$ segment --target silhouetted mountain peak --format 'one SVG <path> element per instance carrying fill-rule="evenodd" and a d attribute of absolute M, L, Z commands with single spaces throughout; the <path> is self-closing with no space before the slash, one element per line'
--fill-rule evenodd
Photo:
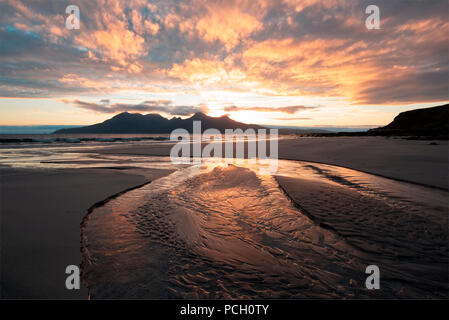
<path fill-rule="evenodd" d="M 147 114 L 143 116 L 146 118 L 161 119 L 167 120 L 167 119 L 158 114 L 154 113 L 150 114 Z"/>
<path fill-rule="evenodd" d="M 123 112 L 121 113 L 116 115 L 110 119 L 108 120 L 120 120 L 129 119 L 133 119 L 141 117 L 143 117 L 143 115 L 136 113 Z"/>
<path fill-rule="evenodd" d="M 169 133 L 178 128 L 187 130 L 192 133 L 193 125 L 193 121 L 201 121 L 202 130 L 213 128 L 220 130 L 222 133 L 226 129 L 235 129 L 239 128 L 244 130 L 250 128 L 258 129 L 262 127 L 256 125 L 250 125 L 238 122 L 231 119 L 226 115 L 221 117 L 211 117 L 201 112 L 195 113 L 192 117 L 185 119 L 175 117 L 169 120 L 157 114 L 150 114 L 144 115 L 137 113 L 133 113 L 123 112 L 101 123 L 89 126 L 77 128 L 63 129 L 57 131 L 54 133 L 118 133 L 127 133 L 125 134 L 135 133 L 139 134 L 146 133 Z"/>
<path fill-rule="evenodd" d="M 131 113 L 126 112 L 122 112 L 122 113 L 115 115 L 112 119 L 116 118 L 116 119 L 128 117 L 130 114 Z"/>
<path fill-rule="evenodd" d="M 195 120 L 201 120 L 210 118 L 212 117 L 210 117 L 205 114 L 201 112 L 197 112 L 191 117 L 190 118 L 190 119 Z"/>

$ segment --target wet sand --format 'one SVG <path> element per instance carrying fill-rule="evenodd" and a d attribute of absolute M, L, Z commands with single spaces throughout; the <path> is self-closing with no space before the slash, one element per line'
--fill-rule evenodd
<path fill-rule="evenodd" d="M 387 177 L 449 190 L 449 181 L 448 168 L 449 162 L 448 141 L 430 141 L 408 140 L 391 137 L 301 137 L 303 138 L 283 139 L 279 141 L 279 159 L 312 161 L 342 166 L 349 168 Z M 122 145 L 110 146 L 96 150 L 91 150 L 86 152 L 98 152 L 102 154 L 131 155 L 158 156 L 169 156 L 171 144 L 160 144 L 156 146 L 134 145 Z"/>
<path fill-rule="evenodd" d="M 64 287 L 66 265 L 80 263 L 80 223 L 88 208 L 114 194 L 168 174 L 171 170 L 141 169 L 124 166 L 120 167 L 81 169 L 0 169 L 1 183 L 1 298 L 87 298 L 87 290 L 69 291 Z M 309 235 L 315 251 L 320 252 L 324 241 L 326 250 L 336 250 L 338 256 L 340 245 L 347 246 L 362 253 L 386 250 L 385 261 L 388 276 L 409 279 L 413 289 L 414 280 L 410 275 L 423 274 L 423 280 L 416 292 L 401 293 L 402 285 L 391 285 L 388 297 L 441 297 L 446 288 L 439 285 L 447 282 L 447 275 L 441 273 L 447 269 L 447 229 L 441 230 L 447 223 L 447 201 L 442 209 L 436 209 L 441 215 L 428 216 L 428 211 L 394 209 L 380 199 L 374 200 L 353 190 L 351 184 L 344 188 L 305 179 L 278 178 L 275 190 L 280 187 L 306 217 L 320 227 Z M 278 156 L 282 159 L 305 160 L 334 164 L 401 180 L 447 189 L 448 177 L 448 141 L 437 141 L 438 145 L 430 145 L 428 141 L 418 141 L 377 137 L 331 137 L 325 138 L 305 138 L 280 140 Z M 161 281 L 168 266 L 164 249 L 152 242 L 151 254 L 145 255 L 147 260 L 158 261 L 151 270 L 156 276 L 148 284 L 161 289 L 161 297 L 215 297 L 208 294 L 216 289 L 224 297 L 287 297 L 288 291 L 274 292 L 263 284 L 265 280 L 258 278 L 251 289 L 251 281 L 241 288 L 232 287 L 234 283 L 246 284 L 245 279 L 257 270 L 251 268 L 238 275 L 227 274 L 230 287 L 215 287 L 214 281 L 220 274 L 204 274 L 186 273 L 184 278 L 172 278 L 169 286 Z M 281 282 L 279 289 L 295 286 L 293 298 L 310 297 L 367 297 L 346 287 L 355 265 L 337 266 L 330 256 L 327 271 L 317 271 L 314 266 L 303 266 L 300 271 L 284 270 L 293 280 L 297 271 L 304 278 L 307 274 L 311 283 Z M 147 213 L 129 212 L 130 216 L 143 214 L 140 232 L 146 236 L 150 227 L 153 236 L 164 246 L 172 240 L 166 229 L 171 228 L 170 221 L 160 224 L 158 215 L 175 214 L 173 222 L 177 221 L 178 211 L 168 212 L 167 199 L 162 198 L 152 204 L 154 219 L 150 219 Z M 77 151 L 105 155 L 167 156 L 170 152 L 171 144 L 149 145 L 132 145 L 122 144 Z M 288 247 L 279 242 L 270 240 L 270 263 L 261 265 L 259 270 L 266 270 L 267 266 L 285 262 L 275 260 L 282 256 L 279 250 L 300 256 L 305 249 L 300 242 L 301 232 L 292 228 L 291 240 L 298 238 L 298 246 Z M 189 232 L 176 232 L 186 241 L 201 233 L 190 232 L 196 207 L 191 211 L 184 209 L 192 205 L 192 202 L 181 205 L 183 211 L 181 223 Z M 232 256 L 231 251 L 244 246 L 221 240 L 217 243 L 212 233 L 205 233 L 207 239 L 201 238 L 210 247 L 222 244 L 229 247 L 226 259 Z M 246 230 L 251 234 L 259 222 L 250 220 L 235 227 L 230 217 L 229 224 L 206 225 L 212 231 L 217 225 Z M 209 204 L 204 201 L 202 210 L 213 212 L 219 206 L 229 204 L 229 200 L 222 202 L 217 200 L 226 187 L 218 186 L 217 196 L 212 199 L 216 206 L 208 209 Z M 215 265 L 203 258 L 204 248 L 200 247 L 198 265 L 208 269 L 213 267 L 219 270 L 227 264 L 222 261 Z M 189 295 L 189 281 L 209 282 L 210 286 Z M 259 205 L 258 199 L 264 198 L 250 187 L 245 189 L 250 199 Z M 188 191 L 180 189 L 178 203 L 189 200 L 195 189 Z M 286 225 L 299 225 L 302 219 L 295 221 L 298 212 L 290 208 L 292 217 Z M 394 271 L 404 269 L 404 263 L 394 264 L 396 255 L 405 256 L 405 271 L 398 275 Z M 324 280 L 317 288 L 310 284 L 317 282 L 311 270 L 319 273 Z M 135 297 L 141 296 L 139 285 L 133 293 L 126 285 L 124 291 Z M 181 245 L 181 257 L 189 268 L 190 252 L 186 257 Z M 269 223 L 280 223 L 274 213 L 263 218 L 272 218 Z M 275 197 L 286 209 L 285 196 Z M 345 268 L 350 268 L 340 274 L 338 282 L 334 282 L 335 273 L 341 272 Z M 230 173 L 225 175 L 231 181 L 239 175 Z M 193 179 L 190 183 L 197 186 L 203 182 Z M 116 297 L 113 292 L 107 291 L 106 297 Z M 111 200 L 104 210 L 117 203 Z M 446 192 L 428 188 L 428 192 Z M 260 241 L 256 232 L 256 238 L 244 241 Z M 426 294 L 434 287 L 435 295 Z M 271 235 L 284 238 L 285 233 Z M 387 245 L 378 240 L 385 237 Z M 353 261 L 345 256 L 340 258 L 346 261 Z M 198 202 L 205 196 L 198 194 Z M 322 177 L 333 181 L 333 176 Z M 350 239 L 342 244 L 341 238 Z M 322 295 L 326 286 L 328 294 Z M 136 232 L 131 228 L 133 238 Z M 222 253 L 214 252 L 214 257 Z"/>
<path fill-rule="evenodd" d="M 387 177 L 440 188 L 448 190 L 449 186 L 448 166 L 449 162 L 448 141 L 430 141 L 408 140 L 399 138 L 377 137 L 312 137 L 304 138 L 283 140 L 279 141 L 279 154 L 282 159 L 313 161 L 341 166 Z"/>
<path fill-rule="evenodd" d="M 410 205 L 407 201 L 399 204 L 369 194 L 360 190 L 360 186 L 351 186 L 327 183 L 322 181 L 276 176 L 277 181 L 282 189 L 300 211 L 305 214 L 318 225 L 342 237 L 352 246 L 371 257 L 371 261 L 382 269 L 383 278 L 387 278 L 401 282 L 408 282 L 416 292 L 402 292 L 403 296 L 410 298 L 447 298 L 448 286 L 448 269 L 449 265 L 448 250 L 448 226 L 447 206 L 439 206 L 434 202 L 432 210 L 428 208 L 421 210 L 417 204 Z M 417 201 L 420 195 L 416 193 Z M 427 293 L 420 292 L 425 289 Z"/>
<path fill-rule="evenodd" d="M 83 226 L 83 256 L 85 277 L 93 299 L 123 298 L 178 299 L 230 298 L 237 299 L 283 298 L 290 299 L 313 298 L 350 298 L 417 299 L 447 298 L 448 265 L 447 192 L 395 181 L 338 167 L 291 161 L 279 161 L 278 177 L 258 175 L 257 166 L 218 166 L 214 162 L 199 169 L 186 168 L 143 187 L 124 194 L 93 211 Z M 366 267 L 371 264 L 379 265 L 382 290 L 367 290 L 364 285 Z"/>
<path fill-rule="evenodd" d="M 169 170 L 144 170 L 132 169 L 124 170 L 102 169 L 33 169 L 20 169 L 0 168 L 1 184 L 0 194 L 1 254 L 1 285 L 0 298 L 7 299 L 48 299 L 87 299 L 87 289 L 83 287 L 79 290 L 68 291 L 65 287 L 65 266 L 72 264 L 78 265 L 81 261 L 80 242 L 80 224 L 90 206 L 116 193 L 168 174 Z"/>
<path fill-rule="evenodd" d="M 307 218 L 298 214 L 281 192 L 272 178 L 264 182 L 248 169 L 232 166 L 225 168 L 210 168 L 197 175 L 189 168 L 162 179 L 154 184 L 127 193 L 93 212 L 83 229 L 85 280 L 88 284 L 92 298 L 97 299 L 123 298 L 176 299 L 201 299 L 302 298 L 306 297 L 325 298 L 338 297 L 334 288 L 357 275 L 340 263 L 349 260 L 346 253 L 340 254 L 346 246 L 330 232 L 313 226 Z M 345 292 L 344 296 L 351 296 L 353 292 Z"/>

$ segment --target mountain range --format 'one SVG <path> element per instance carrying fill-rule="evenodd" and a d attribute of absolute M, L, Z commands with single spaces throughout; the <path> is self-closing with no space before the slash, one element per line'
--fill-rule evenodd
<path fill-rule="evenodd" d="M 184 119 L 177 117 L 170 119 L 165 118 L 157 114 L 150 114 L 144 115 L 137 113 L 133 113 L 123 112 L 101 123 L 83 127 L 62 129 L 55 131 L 56 134 L 74 134 L 78 133 L 87 134 L 99 133 L 106 134 L 110 133 L 119 134 L 134 134 L 169 133 L 176 129 L 180 128 L 185 129 L 191 133 L 193 126 L 193 121 L 197 120 L 201 121 L 201 127 L 202 131 L 210 128 L 214 128 L 224 133 L 225 129 L 235 129 L 239 128 L 243 130 L 250 128 L 259 129 L 264 127 L 256 125 L 247 124 L 235 121 L 231 119 L 226 115 L 219 117 L 211 117 L 201 112 L 195 113 L 192 117 Z"/>
<path fill-rule="evenodd" d="M 225 129 L 235 129 L 239 128 L 243 130 L 250 128 L 259 129 L 264 127 L 253 124 L 247 124 L 235 121 L 231 119 L 226 115 L 219 117 L 211 117 L 203 113 L 199 112 L 188 118 L 184 119 L 177 117 L 170 119 L 165 118 L 158 114 L 148 114 L 144 115 L 137 113 L 133 113 L 123 112 L 101 123 L 88 126 L 71 128 L 66 128 L 55 131 L 56 134 L 93 134 L 97 133 L 106 134 L 160 134 L 169 133 L 176 129 L 180 128 L 185 129 L 191 133 L 193 126 L 193 121 L 197 120 L 201 121 L 201 127 L 202 131 L 210 128 L 214 128 L 224 133 Z M 441 137 L 447 139 L 449 132 L 449 104 L 439 106 L 412 110 L 403 112 L 396 116 L 392 122 L 385 126 L 368 130 L 368 132 L 355 132 L 351 133 L 345 132 L 333 133 L 323 130 L 306 130 L 280 129 L 280 133 L 288 133 L 333 135 L 337 134 L 342 135 L 401 135 Z"/>

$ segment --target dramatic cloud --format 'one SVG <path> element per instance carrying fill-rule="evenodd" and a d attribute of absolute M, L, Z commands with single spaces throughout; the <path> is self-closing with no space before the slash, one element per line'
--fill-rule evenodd
<path fill-rule="evenodd" d="M 366 0 L 190 0 L 134 0 L 80 0 L 76 2 L 80 9 L 80 30 L 68 30 L 65 26 L 67 2 L 48 0 L 4 0 L 0 4 L 0 97 L 19 98 L 46 98 L 77 100 L 76 107 L 104 113 L 111 113 L 129 110 L 145 112 L 166 112 L 170 114 L 190 114 L 194 105 L 210 102 L 213 94 L 216 103 L 208 106 L 218 112 L 227 103 L 249 107 L 225 107 L 224 112 L 253 111 L 295 113 L 305 108 L 284 106 L 309 105 L 334 106 L 338 104 L 367 106 L 430 103 L 448 100 L 449 42 L 448 0 L 420 1 L 396 0 L 379 0 L 375 3 L 381 10 L 380 30 L 368 30 L 365 26 L 365 8 L 372 3 Z M 110 98 L 115 96 L 157 101 L 161 97 L 175 101 L 171 105 L 144 103 L 136 105 L 85 102 Z"/>
<path fill-rule="evenodd" d="M 78 100 L 71 101 L 63 100 L 63 102 L 71 104 L 76 107 L 99 113 L 112 114 L 122 112 L 159 113 L 164 113 L 175 116 L 187 116 L 198 112 L 202 112 L 204 113 L 208 111 L 207 107 L 201 106 L 174 106 L 171 101 L 167 100 L 147 101 L 137 104 L 128 104 L 120 103 L 110 104 L 110 100 L 101 100 L 100 103 L 95 103 Z"/>

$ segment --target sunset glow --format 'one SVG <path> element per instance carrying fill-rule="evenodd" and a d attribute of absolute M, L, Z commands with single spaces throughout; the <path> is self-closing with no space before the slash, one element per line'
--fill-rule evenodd
<path fill-rule="evenodd" d="M 81 0 L 74 3 L 80 10 L 80 30 L 66 29 L 66 2 L 5 0 L 0 5 L 0 125 L 62 124 L 89 124 L 98 122 L 124 111 L 186 117 L 200 111 L 216 117 L 227 113 L 235 120 L 250 123 L 290 126 L 354 126 L 387 124 L 398 112 L 448 102 L 448 64 L 449 23 L 447 19 L 448 1 L 376 1 L 381 13 L 380 30 L 368 30 L 365 25 L 367 1 L 264 0 L 256 1 L 209 1 L 201 0 L 185 1 L 165 0 L 161 1 Z"/>

